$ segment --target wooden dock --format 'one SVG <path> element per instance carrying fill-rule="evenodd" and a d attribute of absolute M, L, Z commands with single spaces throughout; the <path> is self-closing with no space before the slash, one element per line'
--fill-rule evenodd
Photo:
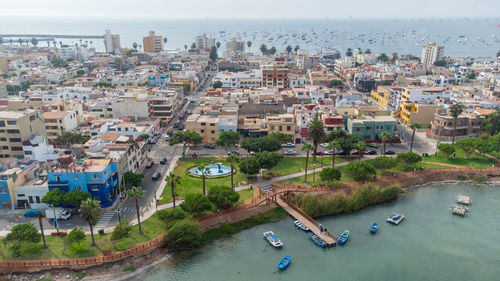
<path fill-rule="evenodd" d="M 276 203 L 279 205 L 293 217 L 301 222 L 326 242 L 330 246 L 337 244 L 337 239 L 334 235 L 327 231 L 320 232 L 320 224 L 313 219 L 309 216 L 300 210 L 292 206 L 279 197 L 276 198 Z"/>

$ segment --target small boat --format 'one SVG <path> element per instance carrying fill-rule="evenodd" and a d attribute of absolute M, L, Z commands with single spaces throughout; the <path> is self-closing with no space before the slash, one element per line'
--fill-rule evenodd
<path fill-rule="evenodd" d="M 311 232 L 308 233 L 308 235 L 314 243 L 323 248 L 327 246 L 327 242 L 320 238 L 318 235 L 311 231 Z"/>
<path fill-rule="evenodd" d="M 272 231 L 268 231 L 263 233 L 264 237 L 271 245 L 275 247 L 279 247 L 283 246 L 283 244 L 275 235 Z"/>
<path fill-rule="evenodd" d="M 347 230 L 345 230 L 342 235 L 338 238 L 338 241 L 339 245 L 342 245 L 346 243 L 348 239 L 349 235 L 349 231 Z"/>
<path fill-rule="evenodd" d="M 377 231 L 378 227 L 378 223 L 376 222 L 374 222 L 371 227 L 370 230 L 371 233 L 375 234 Z"/>
<path fill-rule="evenodd" d="M 289 256 L 284 256 L 286 257 L 282 258 L 278 265 L 278 267 L 281 271 L 282 270 L 286 269 L 289 265 L 291 261 L 291 257 Z"/>
<path fill-rule="evenodd" d="M 303 224 L 303 223 L 298 220 L 297 220 L 295 221 L 294 222 L 294 223 L 298 228 L 303 230 L 305 231 L 309 231 L 309 228 Z"/>
<path fill-rule="evenodd" d="M 393 224 L 397 225 L 402 221 L 403 221 L 405 217 L 402 215 L 398 213 L 395 213 L 391 215 L 386 221 Z"/>

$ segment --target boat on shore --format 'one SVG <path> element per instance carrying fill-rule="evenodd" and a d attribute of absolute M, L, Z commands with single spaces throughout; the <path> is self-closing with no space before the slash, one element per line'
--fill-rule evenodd
<path fill-rule="evenodd" d="M 275 235 L 272 231 L 268 231 L 263 233 L 264 237 L 271 245 L 275 247 L 279 247 L 283 246 L 283 244 Z"/>
<path fill-rule="evenodd" d="M 378 223 L 376 222 L 374 222 L 371 227 L 370 230 L 371 233 L 374 234 L 377 232 L 378 227 Z"/>
<path fill-rule="evenodd" d="M 312 231 L 308 233 L 308 235 L 315 244 L 323 248 L 327 246 L 328 245 L 326 241 L 325 241 L 315 233 Z"/>
<path fill-rule="evenodd" d="M 282 270 L 286 269 L 289 265 L 291 261 L 291 257 L 289 256 L 284 256 L 286 257 L 282 258 L 278 265 L 278 269 Z"/>
<path fill-rule="evenodd" d="M 337 243 L 338 241 L 339 245 L 344 245 L 347 241 L 349 237 L 349 231 L 347 230 L 346 229 L 340 237 L 339 236 Z"/>
<path fill-rule="evenodd" d="M 303 223 L 298 220 L 294 221 L 295 226 L 302 230 L 307 231 L 309 231 L 309 228 L 303 224 Z"/>
<path fill-rule="evenodd" d="M 388 217 L 386 221 L 393 224 L 397 225 L 403 221 L 405 217 L 402 215 L 398 213 L 394 213 L 389 218 Z"/>

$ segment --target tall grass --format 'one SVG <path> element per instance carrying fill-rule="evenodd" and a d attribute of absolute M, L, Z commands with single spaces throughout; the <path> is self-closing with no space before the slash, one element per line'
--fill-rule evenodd
<path fill-rule="evenodd" d="M 313 195 L 306 193 L 302 193 L 296 194 L 292 202 L 294 204 L 300 208 L 310 216 L 312 217 L 316 217 L 341 213 L 348 213 L 360 210 L 361 209 L 368 205 L 387 201 L 396 198 L 402 191 L 401 187 L 395 184 L 381 187 L 373 183 L 369 183 L 353 190 L 348 194 L 342 190 L 326 195 Z"/>

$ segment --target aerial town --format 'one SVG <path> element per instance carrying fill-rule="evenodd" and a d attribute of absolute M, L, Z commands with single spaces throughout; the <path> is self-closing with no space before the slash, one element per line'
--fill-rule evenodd
<path fill-rule="evenodd" d="M 453 173 L 453 180 L 484 181 L 500 173 L 498 169 L 500 145 L 500 56 L 462 58 L 449 56 L 444 46 L 431 42 L 423 44 L 420 56 L 398 53 L 373 53 L 368 49 L 350 48 L 346 50 L 326 49 L 319 52 L 291 45 L 279 50 L 264 45 L 251 47 L 254 42 L 232 39 L 222 43 L 206 34 L 197 35 L 181 49 L 168 49 L 168 39 L 157 30 L 148 32 L 129 47 L 123 45 L 118 34 L 106 29 L 101 39 L 80 38 L 76 44 L 69 45 L 52 38 L 0 38 L 0 236 L 6 237 L 0 251 L 3 259 L 15 256 L 22 260 L 39 259 L 106 257 L 113 261 L 134 247 L 157 247 L 160 240 L 171 249 L 201 245 L 206 231 L 258 215 L 281 212 L 280 219 L 287 213 L 296 219 L 296 226 L 308 232 L 312 241 L 320 247 L 344 244 L 351 235 L 361 235 L 342 229 L 328 229 L 313 218 L 360 210 L 361 206 L 347 210 L 323 208 L 314 192 L 333 193 L 351 188 L 365 188 L 367 182 L 379 183 L 380 197 L 376 197 L 363 206 L 394 199 L 407 187 L 428 181 L 451 180 L 450 169 L 464 169 Z M 184 221 L 172 226 L 177 216 L 196 222 L 196 241 L 179 242 L 169 236 Z M 43 243 L 35 238 L 37 253 L 11 235 L 27 224 L 42 232 Z M 283 231 L 264 233 L 265 238 L 276 248 L 287 242 Z M 460 207 L 460 215 L 479 213 L 480 206 Z M 93 273 L 78 267 L 67 280 Z M 287 255 L 278 266 L 281 271 L 296 260 Z M 404 216 L 395 210 L 388 222 L 399 224 Z M 377 235 L 381 236 L 415 222 L 410 219 L 396 228 L 386 229 Z M 54 248 L 57 243 L 63 253 L 44 254 L 44 247 Z M 14 265 L 8 271 L 2 264 L 5 273 L 13 273 L 26 265 Z M 372 234 L 378 230 L 375 219 L 370 222 Z M 75 247 L 80 231 L 85 243 Z M 138 266 L 123 263 L 119 270 Z M 295 240 L 306 240 L 295 231 Z M 72 269 L 61 265 L 55 269 Z M 309 206 L 314 198 L 317 206 Z"/>

